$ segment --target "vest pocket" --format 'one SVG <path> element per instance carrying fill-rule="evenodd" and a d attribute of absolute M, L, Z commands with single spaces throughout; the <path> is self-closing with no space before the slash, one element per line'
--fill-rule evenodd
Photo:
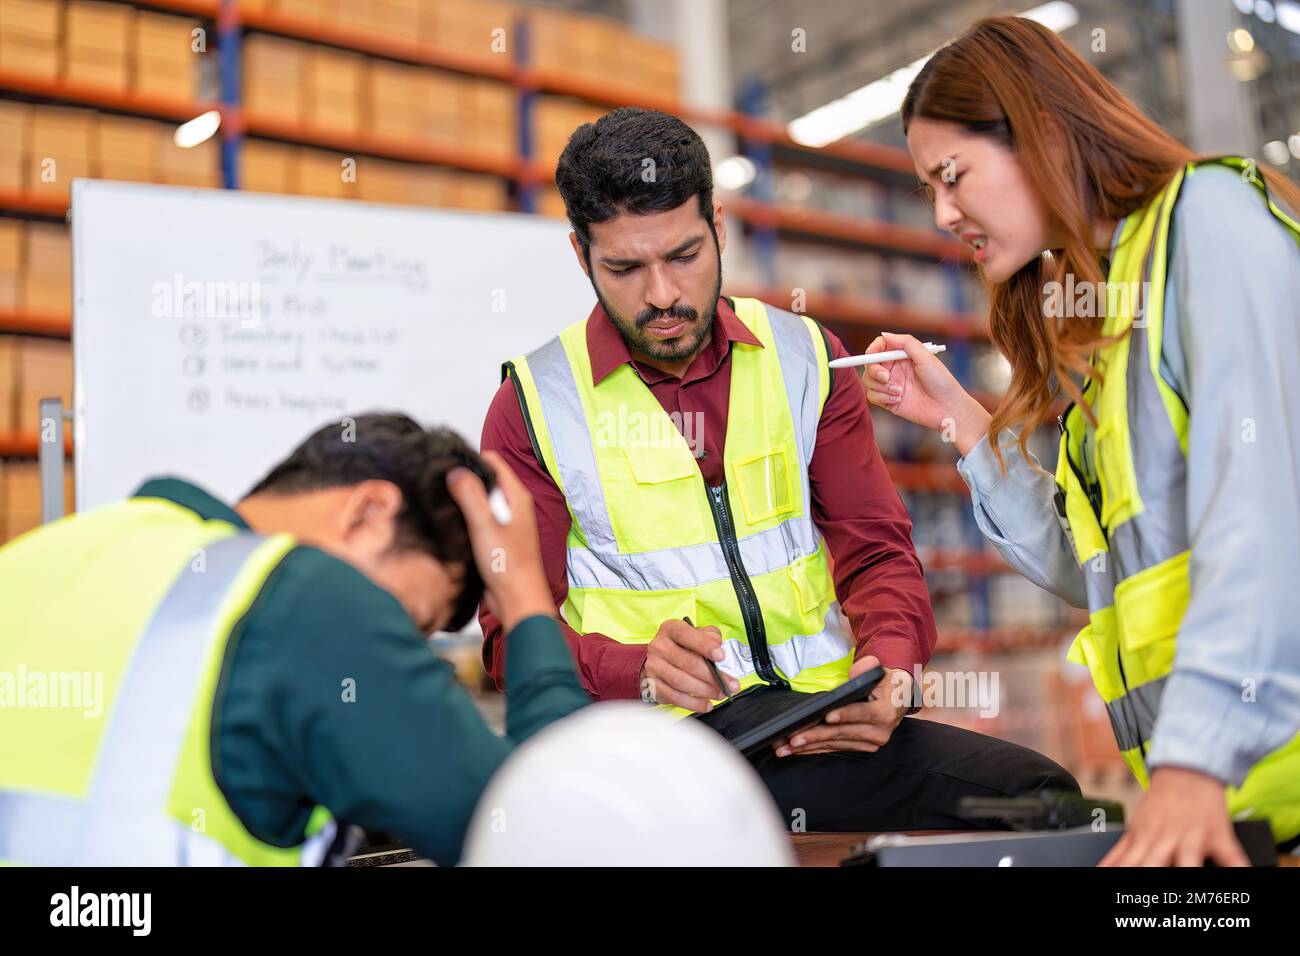
<path fill-rule="evenodd" d="M 675 445 L 653 446 L 632 445 L 621 447 L 637 485 L 659 484 L 692 477 L 699 472 L 694 459 L 684 444 L 680 447 Z"/>
<path fill-rule="evenodd" d="M 1072 662 L 1087 666 L 1096 689 L 1104 701 L 1110 702 L 1124 694 L 1124 682 L 1119 669 L 1119 647 L 1115 611 L 1111 606 L 1092 613 L 1088 624 L 1078 634 L 1069 648 L 1068 659 Z"/>
<path fill-rule="evenodd" d="M 793 484 L 793 473 L 786 448 L 778 446 L 736 463 L 733 469 L 747 523 L 751 526 L 794 511 L 795 499 Z"/>
<path fill-rule="evenodd" d="M 598 632 L 622 643 L 635 644 L 648 643 L 657 634 L 659 627 L 664 621 L 689 617 L 698 626 L 703 626 L 697 618 L 696 600 L 694 591 L 639 591 L 627 590 L 582 590 L 581 620 L 572 626 L 581 632 Z"/>
<path fill-rule="evenodd" d="M 1165 676 L 1172 668 L 1176 639 L 1190 596 L 1188 572 L 1189 552 L 1185 551 L 1175 557 L 1145 569 L 1121 581 L 1115 588 L 1115 607 L 1120 641 L 1124 649 L 1130 687 Z"/>

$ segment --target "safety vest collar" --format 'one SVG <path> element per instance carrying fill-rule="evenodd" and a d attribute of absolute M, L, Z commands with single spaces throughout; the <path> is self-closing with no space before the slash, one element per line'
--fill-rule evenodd
<path fill-rule="evenodd" d="M 634 360 L 625 341 L 602 305 L 598 303 L 586 321 L 584 328 L 593 386 L 599 386 L 611 373 L 624 366 L 631 366 Z M 721 296 L 717 302 L 713 329 L 714 341 L 709 347 L 719 351 L 719 365 L 726 345 L 735 344 L 763 348 L 762 342 L 737 315 L 735 301 Z M 661 373 L 667 378 L 669 373 Z"/>
<path fill-rule="evenodd" d="M 217 520 L 226 522 L 243 531 L 251 531 L 250 526 L 236 510 L 197 485 L 176 477 L 166 476 L 149 478 L 132 494 L 131 498 L 156 498 L 166 500 L 191 510 L 205 520 Z"/>

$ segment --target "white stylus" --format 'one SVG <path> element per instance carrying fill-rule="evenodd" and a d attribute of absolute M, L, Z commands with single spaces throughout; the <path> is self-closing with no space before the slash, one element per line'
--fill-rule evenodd
<path fill-rule="evenodd" d="M 905 360 L 909 357 L 904 350 L 899 349 L 867 354 L 850 356 L 829 361 L 829 367 L 837 368 L 877 364 L 890 361 Z M 928 342 L 923 345 L 932 354 L 937 354 L 946 350 L 946 346 Z"/>
<path fill-rule="evenodd" d="M 506 497 L 500 487 L 494 487 L 487 497 L 490 510 L 497 522 L 503 526 L 510 525 L 512 518 L 512 512 Z"/>

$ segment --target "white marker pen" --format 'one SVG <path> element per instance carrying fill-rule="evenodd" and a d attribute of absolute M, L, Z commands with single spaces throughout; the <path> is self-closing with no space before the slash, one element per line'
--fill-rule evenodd
<path fill-rule="evenodd" d="M 874 353 L 851 356 L 832 360 L 828 363 L 831 368 L 837 368 L 877 364 L 890 361 L 907 360 L 909 355 L 903 350 L 899 349 Z M 946 346 L 927 342 L 923 346 L 932 354 L 937 354 L 946 350 Z"/>

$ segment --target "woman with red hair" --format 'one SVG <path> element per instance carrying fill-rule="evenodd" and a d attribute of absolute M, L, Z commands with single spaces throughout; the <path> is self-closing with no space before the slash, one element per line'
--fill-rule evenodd
<path fill-rule="evenodd" d="M 871 402 L 954 440 L 980 528 L 1015 569 L 1090 614 L 1090 622 L 1072 644 L 1070 658 L 1088 666 L 1108 709 L 1121 752 L 1147 791 L 1106 865 L 1245 864 L 1230 821 L 1244 816 L 1268 820 L 1279 845 L 1300 839 L 1300 214 L 1300 187 L 1244 157 L 1198 157 L 1151 120 L 1051 31 L 1025 18 L 984 19 L 932 57 L 913 82 L 901 110 L 908 145 L 939 225 L 968 243 L 990 293 L 990 334 L 1012 368 L 1010 387 L 992 416 L 911 336 L 883 334 L 868 351 L 905 348 L 910 359 L 869 367 L 863 378 Z M 1055 474 L 1043 470 L 1025 445 L 1032 431 L 1059 416 L 1061 438 Z"/>

